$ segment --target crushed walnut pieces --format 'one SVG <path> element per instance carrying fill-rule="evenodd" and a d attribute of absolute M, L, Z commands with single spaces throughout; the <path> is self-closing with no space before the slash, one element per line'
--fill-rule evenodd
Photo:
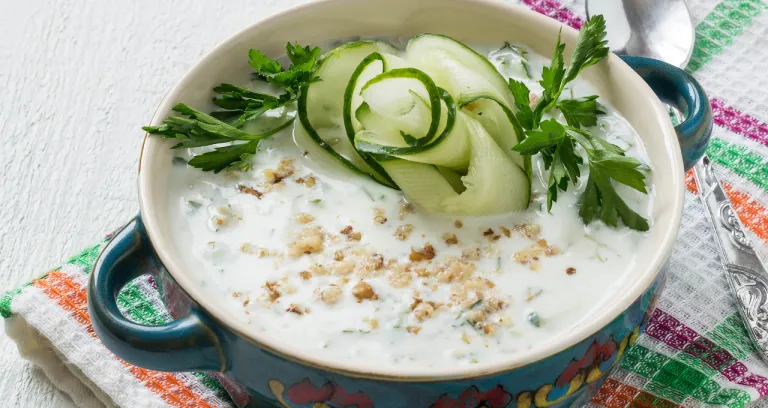
<path fill-rule="evenodd" d="M 463 226 L 463 222 L 460 220 L 455 220 L 454 223 L 455 228 L 462 228 Z"/>
<path fill-rule="evenodd" d="M 503 226 L 500 226 L 500 228 L 505 236 L 506 237 L 510 237 L 511 235 L 511 231 L 507 228 Z"/>
<path fill-rule="evenodd" d="M 280 160 L 276 169 L 264 169 L 263 174 L 267 183 L 273 185 L 279 183 L 284 179 L 293 175 L 295 170 L 294 165 L 293 159 L 284 159 L 286 158 Z"/>
<path fill-rule="evenodd" d="M 453 257 L 449 257 L 445 262 L 445 263 L 437 268 L 436 277 L 438 282 L 442 283 L 457 282 L 462 282 L 470 278 L 475 273 L 477 268 L 475 264 L 464 259 Z"/>
<path fill-rule="evenodd" d="M 301 271 L 303 272 L 299 272 L 299 275 L 302 280 L 308 280 L 312 278 L 312 273 L 308 271 Z"/>
<path fill-rule="evenodd" d="M 241 184 L 237 186 L 239 192 L 242 193 L 251 195 L 256 197 L 260 200 L 264 194 L 251 187 L 247 186 L 243 184 Z"/>
<path fill-rule="evenodd" d="M 403 241 L 407 239 L 409 237 L 413 230 L 413 225 L 409 224 L 403 224 L 405 225 L 398 226 L 395 231 L 394 236 L 397 239 Z"/>
<path fill-rule="evenodd" d="M 332 284 L 331 285 L 319 291 L 319 297 L 325 304 L 332 305 L 338 303 L 342 296 L 342 291 L 340 287 L 336 285 Z"/>
<path fill-rule="evenodd" d="M 354 286 L 352 290 L 352 294 L 357 298 L 358 304 L 364 300 L 378 300 L 378 296 L 370 285 L 366 282 L 360 281 Z"/>
<path fill-rule="evenodd" d="M 294 180 L 298 184 L 302 184 L 309 188 L 313 187 L 316 183 L 316 178 L 313 176 L 309 176 L 305 177 L 299 177 Z"/>
<path fill-rule="evenodd" d="M 311 214 L 302 212 L 295 215 L 295 217 L 296 221 L 303 224 L 307 224 L 312 222 L 315 221 L 315 217 Z"/>
<path fill-rule="evenodd" d="M 406 326 L 407 332 L 413 335 L 417 335 L 421 330 L 421 326 L 413 325 L 408 325 L 410 326 Z"/>
<path fill-rule="evenodd" d="M 500 239 L 500 235 L 496 234 L 491 228 L 488 228 L 487 230 L 483 232 L 483 236 L 490 241 L 496 241 Z"/>
<path fill-rule="evenodd" d="M 453 245 L 458 244 L 458 239 L 455 234 L 451 233 L 443 233 L 442 238 L 447 245 Z"/>
<path fill-rule="evenodd" d="M 286 312 L 293 313 L 299 315 L 303 315 L 310 312 L 309 308 L 298 305 L 292 303 L 289 306 L 286 310 Z"/>
<path fill-rule="evenodd" d="M 434 247 L 430 244 L 426 244 L 422 249 L 418 251 L 411 247 L 411 252 L 409 256 L 409 260 L 416 262 L 428 260 L 432 260 L 436 255 Z"/>
<path fill-rule="evenodd" d="M 366 257 L 363 265 L 365 270 L 370 272 L 374 271 L 378 271 L 384 267 L 384 258 L 381 254 L 375 253 Z"/>
<path fill-rule="evenodd" d="M 543 239 L 539 239 L 527 248 L 517 252 L 513 256 L 513 260 L 518 263 L 523 265 L 527 265 L 531 270 L 536 271 L 540 270 L 540 259 L 545 256 L 549 257 L 561 253 L 558 247 L 548 245 L 547 241 Z"/>
<path fill-rule="evenodd" d="M 361 233 L 359 232 L 354 231 L 352 226 L 348 224 L 345 228 L 340 231 L 341 234 L 346 235 L 349 241 L 360 241 L 361 239 Z"/>
<path fill-rule="evenodd" d="M 566 270 L 566 274 L 568 275 L 572 275 L 576 273 L 576 269 L 572 267 L 568 267 Z"/>
<path fill-rule="evenodd" d="M 270 302 L 274 303 L 278 299 L 280 298 L 281 294 L 279 290 L 279 283 L 271 281 L 266 281 L 263 287 L 266 289 Z"/>
<path fill-rule="evenodd" d="M 305 227 L 297 236 L 297 239 L 288 246 L 288 256 L 297 257 L 306 254 L 318 253 L 322 251 L 324 246 L 324 234 L 320 227 L 316 226 Z"/>
<path fill-rule="evenodd" d="M 375 210 L 374 208 L 374 217 L 373 219 L 376 224 L 385 224 L 388 220 L 386 216 L 385 217 L 385 212 L 384 210 L 380 208 L 376 208 Z"/>
<path fill-rule="evenodd" d="M 409 286 L 411 283 L 413 278 L 412 273 L 406 266 L 401 265 L 397 265 L 392 267 L 387 277 L 390 285 L 395 288 L 403 288 Z"/>

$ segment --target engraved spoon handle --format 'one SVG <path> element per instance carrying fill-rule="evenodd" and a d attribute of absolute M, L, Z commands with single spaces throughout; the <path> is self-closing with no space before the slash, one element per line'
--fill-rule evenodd
<path fill-rule="evenodd" d="M 745 233 L 742 225 L 714 172 L 713 165 L 705 155 L 702 160 L 695 165 L 694 169 L 700 192 L 700 196 L 707 208 L 708 217 L 712 223 L 728 281 L 737 302 L 739 311 L 748 327 L 748 331 L 761 357 L 768 362 L 768 270 L 757 255 Z"/>

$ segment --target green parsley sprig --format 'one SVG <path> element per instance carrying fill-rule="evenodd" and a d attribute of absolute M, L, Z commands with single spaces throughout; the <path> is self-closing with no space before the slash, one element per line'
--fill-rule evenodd
<path fill-rule="evenodd" d="M 225 169 L 246 170 L 250 168 L 250 160 L 257 150 L 260 141 L 277 133 L 291 125 L 293 118 L 270 130 L 259 134 L 247 133 L 241 129 L 245 123 L 259 119 L 267 112 L 287 105 L 298 99 L 302 86 L 320 80 L 314 75 L 320 54 L 320 47 L 310 48 L 288 43 L 286 47 L 287 54 L 292 64 L 285 70 L 278 61 L 270 59 L 258 50 L 249 50 L 249 65 L 255 69 L 254 77 L 265 81 L 283 90 L 282 94 L 275 96 L 257 92 L 230 84 L 221 84 L 212 90 L 217 94 L 213 99 L 213 103 L 224 110 L 214 111 L 209 115 L 182 104 L 174 106 L 174 110 L 184 116 L 170 116 L 159 126 L 143 126 L 144 131 L 180 141 L 172 148 L 190 148 L 232 143 L 228 145 L 215 147 L 212 151 L 197 155 L 188 162 L 190 166 L 217 173 Z"/>
<path fill-rule="evenodd" d="M 596 96 L 561 100 L 560 97 L 567 84 L 574 80 L 582 70 L 599 62 L 608 55 L 604 18 L 598 15 L 591 18 L 582 28 L 570 64 L 566 69 L 564 62 L 565 45 L 561 43 L 559 34 L 550 66 L 543 69 L 540 84 L 544 89 L 540 99 L 533 109 L 530 103 L 530 91 L 523 82 L 509 80 L 509 87 L 514 97 L 518 120 L 526 132 L 526 138 L 512 149 L 524 155 L 541 154 L 549 176 L 547 192 L 547 209 L 551 211 L 552 203 L 557 201 L 559 191 L 567 191 L 569 184 L 575 185 L 581 175 L 580 167 L 586 158 L 589 174 L 585 190 L 581 198 L 579 213 L 586 225 L 598 218 L 608 225 L 617 227 L 619 218 L 629 228 L 646 232 L 649 228 L 648 221 L 631 209 L 622 199 L 614 187 L 613 182 L 623 184 L 643 193 L 647 193 L 643 166 L 638 160 L 626 156 L 621 148 L 593 135 L 585 129 L 597 125 L 597 115 L 602 114 Z M 564 125 L 554 119 L 542 120 L 543 114 L 557 108 L 568 124 Z"/>

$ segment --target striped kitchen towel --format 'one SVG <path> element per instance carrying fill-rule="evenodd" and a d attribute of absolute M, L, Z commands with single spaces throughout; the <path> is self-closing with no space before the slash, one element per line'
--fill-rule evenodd
<path fill-rule="evenodd" d="M 678 242 L 670 259 L 668 284 L 644 333 L 625 352 L 624 359 L 586 406 L 612 408 L 635 407 L 744 407 L 750 404 L 768 406 L 761 398 L 768 395 L 768 366 L 758 359 L 739 318 L 718 259 L 717 250 L 702 206 L 696 196 L 696 186 L 689 174 L 684 219 Z M 216 377 L 207 373 L 158 373 L 132 366 L 113 356 L 96 338 L 87 311 L 86 280 L 106 239 L 24 287 L 0 295 L 0 313 L 5 319 L 7 334 L 17 342 L 21 354 L 42 369 L 51 381 L 81 407 L 232 407 L 237 405 Z M 763 44 L 768 37 L 768 7 L 762 0 L 696 0 L 688 1 L 696 23 L 696 49 L 687 70 L 695 75 L 710 95 L 716 126 L 708 152 L 728 194 L 757 249 L 764 258 L 768 255 L 768 74 L 768 48 Z M 143 277 L 126 286 L 117 300 L 125 314 L 144 324 L 160 324 L 170 319 L 149 277 Z M 578 29 L 584 22 L 584 0 L 519 0 L 522 4 Z"/>

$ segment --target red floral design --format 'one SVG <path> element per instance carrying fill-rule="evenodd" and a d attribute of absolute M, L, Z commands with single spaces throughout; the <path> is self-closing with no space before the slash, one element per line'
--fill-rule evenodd
<path fill-rule="evenodd" d="M 617 350 L 617 344 L 611 337 L 604 345 L 597 344 L 597 341 L 593 342 L 585 354 L 581 359 L 572 361 L 555 381 L 555 386 L 558 387 L 566 385 L 582 370 L 592 366 L 594 364 L 598 364 L 611 358 Z"/>
<path fill-rule="evenodd" d="M 495 387 L 484 392 L 480 392 L 475 385 L 467 389 L 456 398 L 454 398 L 444 395 L 429 408 L 505 408 L 511 403 L 513 398 L 511 394 L 505 391 L 501 385 Z"/>
<path fill-rule="evenodd" d="M 292 385 L 286 390 L 285 397 L 291 402 L 298 405 L 305 405 L 319 403 L 324 403 L 336 408 L 373 408 L 373 402 L 367 396 L 362 393 L 346 393 L 337 383 L 329 382 L 320 387 L 314 386 L 309 379 L 305 379 L 300 382 Z"/>

